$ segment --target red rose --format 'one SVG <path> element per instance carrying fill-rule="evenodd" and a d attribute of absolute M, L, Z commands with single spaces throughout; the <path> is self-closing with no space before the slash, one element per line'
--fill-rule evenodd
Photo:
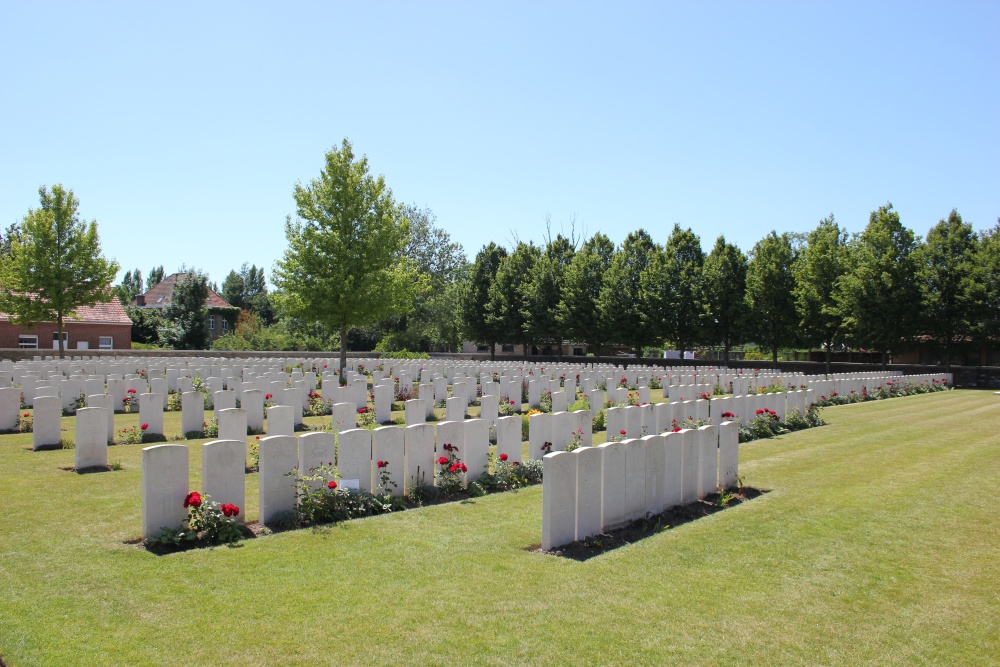
<path fill-rule="evenodd" d="M 269 400 L 271 399 L 273 395 L 270 393 L 269 393 L 265 395 L 265 400 Z"/>
<path fill-rule="evenodd" d="M 197 508 L 201 505 L 202 499 L 200 493 L 196 491 L 189 493 L 186 497 L 184 501 L 184 508 L 193 507 Z"/>
<path fill-rule="evenodd" d="M 23 417 L 29 417 L 30 415 L 30 413 L 26 413 L 28 412 L 24 413 Z"/>
<path fill-rule="evenodd" d="M 760 415 L 764 413 L 764 410 L 762 409 L 757 409 L 756 411 L 756 415 Z"/>
<path fill-rule="evenodd" d="M 260 440 L 260 436 L 259 435 L 254 438 L 259 441 Z"/>
<path fill-rule="evenodd" d="M 378 468 L 383 468 L 388 466 L 389 462 L 387 461 L 380 460 L 376 463 Z"/>
<path fill-rule="evenodd" d="M 459 464 L 455 463 L 449 467 L 449 472 L 453 473 L 459 470 Z"/>
<path fill-rule="evenodd" d="M 500 453 L 499 460 L 502 461 L 506 461 L 508 460 L 508 456 L 506 453 L 502 453 L 501 455 Z"/>
<path fill-rule="evenodd" d="M 232 516 L 232 506 L 229 504 L 223 504 L 220 508 L 224 515 L 224 516 L 228 517 Z"/>
<path fill-rule="evenodd" d="M 437 463 L 441 465 L 444 465 L 448 463 L 448 459 L 446 457 L 442 456 L 438 458 Z"/>
<path fill-rule="evenodd" d="M 136 392 L 137 391 L 133 388 L 131 388 L 127 390 L 127 393 L 131 394 L 135 394 Z"/>
<path fill-rule="evenodd" d="M 520 462 L 516 461 L 514 463 L 513 461 L 513 466 L 518 467 L 516 466 L 520 466 Z"/>
<path fill-rule="evenodd" d="M 332 490 L 337 488 L 337 482 L 333 480 L 332 480 L 328 482 L 327 487 Z"/>
<path fill-rule="evenodd" d="M 627 433 L 626 430 L 623 429 L 619 431 L 619 434 L 624 436 Z"/>
<path fill-rule="evenodd" d="M 511 400 L 510 403 L 511 406 L 515 405 L 515 401 Z"/>
<path fill-rule="evenodd" d="M 460 465 L 461 470 L 463 473 L 467 472 L 468 468 L 467 468 L 466 464 L 462 463 Z"/>
<path fill-rule="evenodd" d="M 149 425 L 148 423 L 142 423 L 140 427 L 142 431 L 144 431 L 148 429 Z"/>
<path fill-rule="evenodd" d="M 231 504 L 232 511 L 234 516 L 238 516 L 240 512 L 240 508 L 238 506 L 232 505 Z"/>
<path fill-rule="evenodd" d="M 682 430 L 680 427 L 676 427 L 672 429 L 673 434 L 674 433 L 679 432 Z"/>

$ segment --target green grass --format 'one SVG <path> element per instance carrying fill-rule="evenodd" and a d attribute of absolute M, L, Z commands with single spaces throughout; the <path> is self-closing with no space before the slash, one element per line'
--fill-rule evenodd
<path fill-rule="evenodd" d="M 540 540 L 541 488 L 250 540 L 241 545 L 157 557 L 123 542 L 140 536 L 140 446 L 114 447 L 108 459 L 124 463 L 124 471 L 79 476 L 59 469 L 73 464 L 73 451 L 30 452 L 30 435 L 0 436 L 0 655 L 11 665 L 587 665 L 829 665 L 996 664 L 1000 643 L 1000 518 L 995 507 L 1000 474 L 1000 399 L 989 392 L 953 391 L 823 410 L 829 426 L 741 446 L 741 474 L 746 484 L 773 490 L 758 499 L 580 563 L 523 550 Z M 247 477 L 248 516 L 257 517 L 256 474 Z M 197 488 L 200 457 L 192 451 L 192 485 Z"/>

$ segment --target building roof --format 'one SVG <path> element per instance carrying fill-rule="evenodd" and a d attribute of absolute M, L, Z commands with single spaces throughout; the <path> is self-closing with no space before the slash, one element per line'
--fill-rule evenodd
<path fill-rule="evenodd" d="M 80 306 L 63 320 L 68 323 L 76 322 L 80 323 L 132 325 L 132 321 L 127 314 L 117 296 L 113 296 L 109 303 L 99 303 L 94 306 Z M 0 313 L 0 320 L 10 320 L 9 315 L 5 313 Z"/>
<path fill-rule="evenodd" d="M 179 280 L 188 274 L 184 273 L 176 273 L 165 277 L 145 293 L 136 297 L 131 305 L 138 307 L 162 309 L 169 305 L 174 287 Z M 205 305 L 209 308 L 231 308 L 232 306 L 215 292 L 209 288 Z"/>

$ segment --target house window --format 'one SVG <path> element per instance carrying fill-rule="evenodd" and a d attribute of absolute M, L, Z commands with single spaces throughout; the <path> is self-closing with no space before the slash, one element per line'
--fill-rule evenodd
<path fill-rule="evenodd" d="M 222 330 L 224 331 L 228 331 L 229 329 L 229 325 L 228 320 L 224 319 L 223 317 L 222 324 Z"/>
<path fill-rule="evenodd" d="M 38 349 L 38 335 L 19 335 L 19 348 L 23 348 Z"/>
<path fill-rule="evenodd" d="M 215 330 L 215 317 L 211 315 L 209 317 L 209 330 Z"/>
<path fill-rule="evenodd" d="M 59 349 L 59 337 L 58 332 L 53 332 L 52 338 L 53 340 L 53 349 Z M 62 332 L 63 349 L 69 349 L 68 340 L 68 332 Z"/>
<path fill-rule="evenodd" d="M 99 336 L 99 349 L 113 349 L 113 336 Z"/>
<path fill-rule="evenodd" d="M 501 349 L 503 353 L 504 352 L 514 352 L 514 346 L 512 345 L 502 345 Z"/>

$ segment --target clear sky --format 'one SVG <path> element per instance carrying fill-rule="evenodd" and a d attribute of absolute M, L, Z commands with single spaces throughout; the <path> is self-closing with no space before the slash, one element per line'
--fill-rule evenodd
<path fill-rule="evenodd" d="M 127 268 L 195 266 L 218 282 L 245 261 L 270 269 L 285 248 L 284 219 L 293 212 L 292 187 L 319 175 L 325 152 L 347 137 L 391 187 L 397 200 L 428 208 L 471 258 L 487 242 L 542 241 L 548 216 L 555 231 L 604 232 L 616 243 L 641 226 L 662 244 L 675 222 L 695 230 L 707 252 L 719 234 L 746 250 L 769 231 L 807 231 L 830 212 L 851 231 L 861 231 L 871 211 L 891 200 L 906 225 L 922 236 L 954 207 L 979 230 L 996 224 L 1000 204 L 1000 2 L 284 2 L 0 2 L 0 223 L 5 228 L 38 204 L 37 187 L 59 183 L 76 191 L 84 219 L 97 219 L 105 253 Z"/>

